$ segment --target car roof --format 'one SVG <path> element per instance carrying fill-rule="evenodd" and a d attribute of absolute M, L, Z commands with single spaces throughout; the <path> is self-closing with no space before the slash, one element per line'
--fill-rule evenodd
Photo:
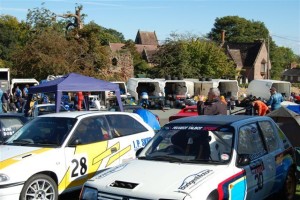
<path fill-rule="evenodd" d="M 177 119 L 170 122 L 170 124 L 173 123 L 193 123 L 212 124 L 218 124 L 222 125 L 231 124 L 235 122 L 244 121 L 244 120 L 248 121 L 252 119 L 254 120 L 257 119 L 261 119 L 259 120 L 266 119 L 271 119 L 268 117 L 264 116 L 260 116 L 242 115 L 199 115 L 201 116 L 186 117 Z"/>
<path fill-rule="evenodd" d="M 21 113 L 3 113 L 1 114 L 0 115 L 0 119 L 9 118 L 17 118 L 23 121 L 24 122 L 28 121 L 29 119 L 26 117 Z"/>
<path fill-rule="evenodd" d="M 70 111 L 72 112 L 68 112 L 50 113 L 51 114 L 41 115 L 37 117 L 58 117 L 73 118 L 77 118 L 83 116 L 90 116 L 97 115 L 102 114 L 100 115 L 115 114 L 127 114 L 127 115 L 131 114 L 131 115 L 135 113 L 120 112 L 118 111 L 113 112 L 111 111 Z"/>

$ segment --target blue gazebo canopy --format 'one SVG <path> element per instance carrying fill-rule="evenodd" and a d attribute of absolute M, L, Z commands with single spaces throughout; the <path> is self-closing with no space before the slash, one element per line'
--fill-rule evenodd
<path fill-rule="evenodd" d="M 42 93 L 55 93 L 56 112 L 59 112 L 60 108 L 62 93 L 65 92 L 79 92 L 77 91 L 86 92 L 109 91 L 114 91 L 116 95 L 119 106 L 121 111 L 123 111 L 122 100 L 121 102 L 120 91 L 118 84 L 113 83 L 95 78 L 74 73 L 70 73 L 59 78 L 46 82 L 42 84 L 30 87 L 28 92 L 29 94 Z"/>

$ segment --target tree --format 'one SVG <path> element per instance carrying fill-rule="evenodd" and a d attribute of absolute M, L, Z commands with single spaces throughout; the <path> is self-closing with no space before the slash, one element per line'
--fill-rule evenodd
<path fill-rule="evenodd" d="M 281 79 L 281 75 L 284 71 L 285 69 L 289 69 L 290 66 L 292 62 L 297 62 L 297 57 L 292 51 L 290 48 L 281 47 L 277 47 L 271 52 L 272 62 L 271 75 L 272 79 Z"/>
<path fill-rule="evenodd" d="M 214 25 L 214 26 L 211 31 L 207 34 L 207 38 L 208 38 L 216 42 L 221 43 L 222 41 L 222 36 L 221 38 L 222 31 L 225 31 L 225 41 L 230 42 L 253 42 L 256 40 L 264 39 L 266 40 L 267 39 L 269 35 L 269 31 L 268 30 L 265 26 L 263 22 L 246 20 L 247 19 L 236 16 L 227 16 L 220 18 L 216 18 Z"/>
<path fill-rule="evenodd" d="M 153 70 L 156 76 L 161 77 L 168 75 L 176 76 L 180 76 L 194 78 L 198 78 L 201 76 L 216 78 L 220 78 L 223 76 L 230 77 L 234 77 L 235 71 L 233 68 L 233 63 L 229 62 L 225 54 L 222 49 L 217 46 L 214 42 L 206 41 L 206 40 L 188 35 L 186 36 L 173 34 L 160 48 L 154 57 L 154 61 L 156 66 Z"/>
<path fill-rule="evenodd" d="M 15 50 L 24 45 L 27 38 L 28 32 L 26 28 L 26 25 L 22 22 L 20 23 L 15 17 L 7 15 L 3 15 L 1 16 L 0 17 L 0 30 L 1 28 L 0 35 L 0 67 L 12 68 L 13 64 L 11 60 L 12 56 L 12 54 Z M 12 70 L 12 75 L 14 74 L 14 70 Z"/>
<path fill-rule="evenodd" d="M 41 31 L 52 27 L 56 22 L 56 14 L 52 12 L 44 7 L 43 7 L 45 3 L 42 3 L 42 7 L 40 8 L 29 9 L 27 15 L 26 22 L 30 27 L 32 31 Z"/>

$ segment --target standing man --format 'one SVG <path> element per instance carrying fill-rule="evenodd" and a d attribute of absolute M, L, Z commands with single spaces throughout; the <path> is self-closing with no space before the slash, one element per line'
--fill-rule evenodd
<path fill-rule="evenodd" d="M 7 113 L 9 110 L 9 98 L 8 94 L 9 90 L 6 91 L 8 92 L 3 92 L 2 98 L 1 99 L 2 105 L 3 113 Z"/>
<path fill-rule="evenodd" d="M 281 102 L 283 102 L 283 98 L 282 94 L 277 92 L 275 87 L 271 87 L 270 91 L 271 95 L 269 100 L 268 100 L 266 104 L 271 107 L 271 111 L 279 109 L 281 106 Z"/>
<path fill-rule="evenodd" d="M 29 85 L 27 83 L 23 90 L 23 94 L 24 98 L 27 98 L 28 94 Z"/>
<path fill-rule="evenodd" d="M 223 103 L 220 99 L 220 92 L 218 88 L 210 88 L 207 99 L 205 102 L 201 99 L 198 100 L 201 101 L 197 103 L 197 108 L 199 116 L 200 115 L 227 115 L 227 104 Z"/>

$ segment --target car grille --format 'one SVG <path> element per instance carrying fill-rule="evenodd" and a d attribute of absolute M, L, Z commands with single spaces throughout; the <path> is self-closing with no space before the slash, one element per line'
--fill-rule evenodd
<path fill-rule="evenodd" d="M 100 192 L 98 192 L 98 198 L 96 199 L 101 200 L 147 200 L 148 199 L 143 198 L 140 198 L 129 196 L 120 195 L 108 193 Z M 149 198 L 148 200 L 151 200 Z"/>

